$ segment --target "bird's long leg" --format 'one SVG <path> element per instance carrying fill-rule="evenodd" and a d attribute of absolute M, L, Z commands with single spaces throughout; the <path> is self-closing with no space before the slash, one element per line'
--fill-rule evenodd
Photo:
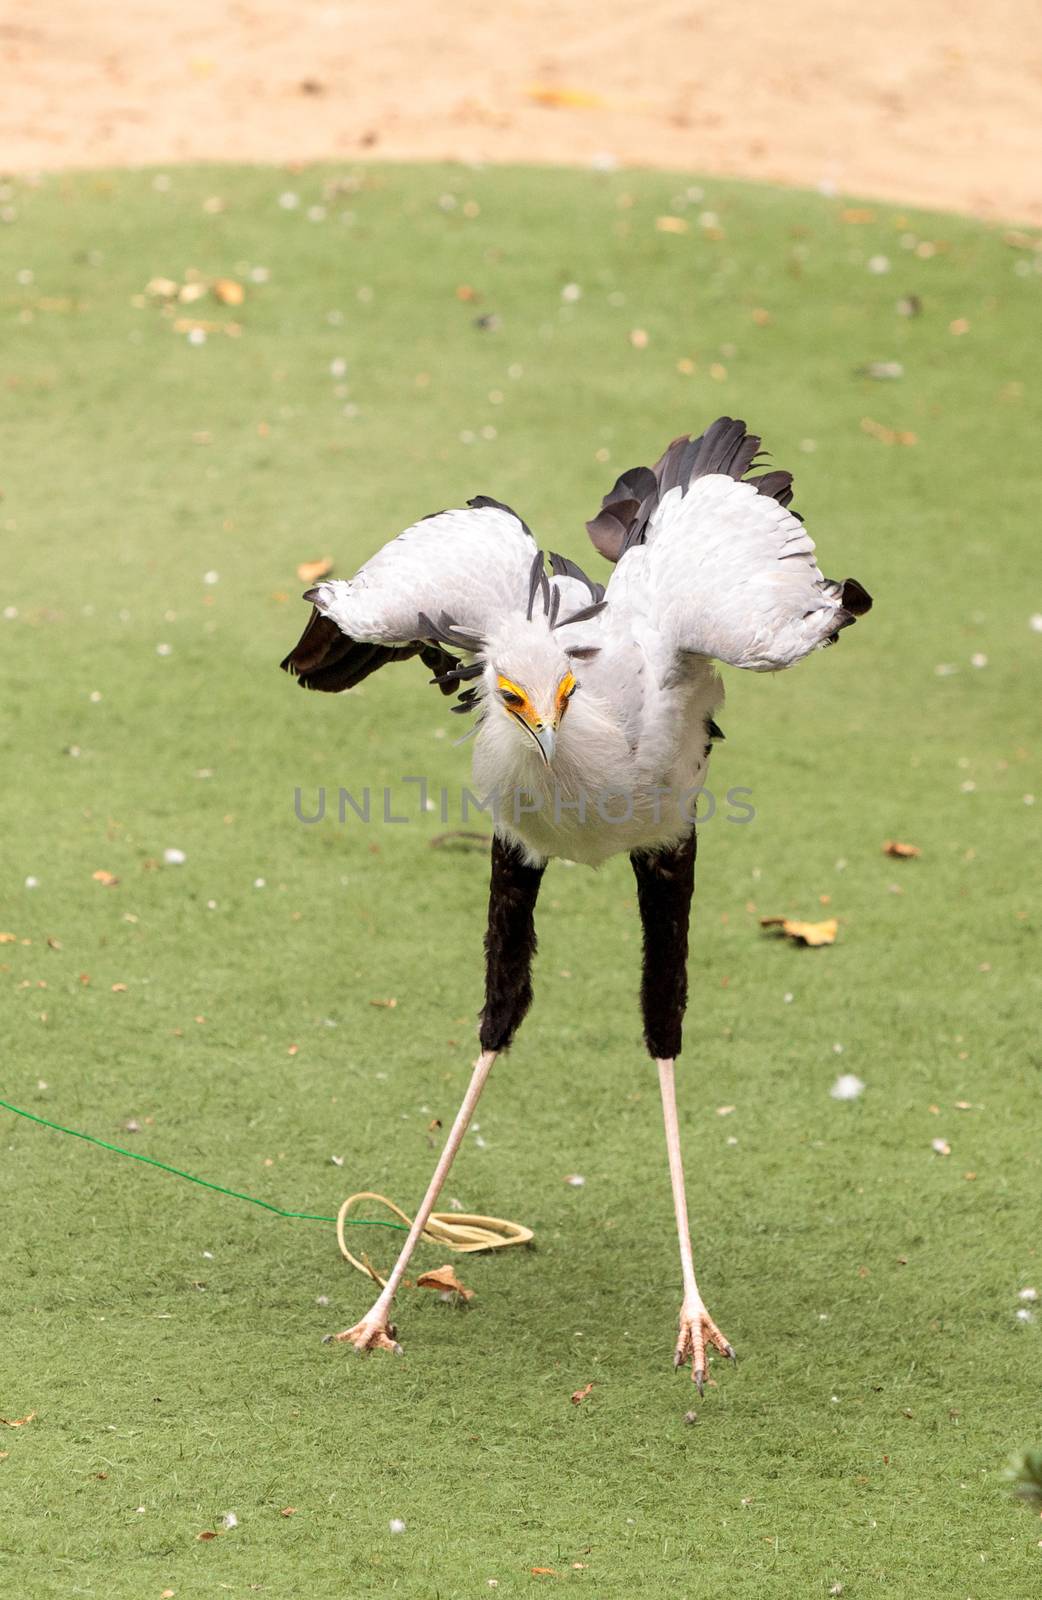
<path fill-rule="evenodd" d="M 534 910 L 544 866 L 529 866 L 518 848 L 496 835 L 493 840 L 486 954 L 485 1004 L 481 1015 L 479 1036 L 481 1049 L 466 1092 L 422 1202 L 398 1258 L 377 1300 L 360 1323 L 332 1337 L 350 1343 L 360 1352 L 378 1348 L 402 1353 L 389 1317 L 391 1306 L 415 1246 L 427 1223 L 474 1112 L 485 1083 L 497 1055 L 509 1045 L 531 1002 L 531 964 L 535 949 Z"/>
<path fill-rule="evenodd" d="M 683 1293 L 674 1363 L 677 1367 L 690 1360 L 693 1378 L 701 1394 L 705 1382 L 707 1344 L 734 1360 L 733 1350 L 708 1313 L 700 1295 L 694 1270 L 676 1105 L 674 1063 L 680 1053 L 687 992 L 686 970 L 690 908 L 693 891 L 696 842 L 695 833 L 675 847 L 630 856 L 636 878 L 644 939 L 642 989 L 641 994 L 646 1044 L 658 1070 L 671 1182 L 681 1261 Z"/>

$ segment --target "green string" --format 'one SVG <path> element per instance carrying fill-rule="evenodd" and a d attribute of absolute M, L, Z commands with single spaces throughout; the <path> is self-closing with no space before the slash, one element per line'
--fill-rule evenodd
<path fill-rule="evenodd" d="M 286 1210 L 263 1200 L 209 1181 L 184 1171 L 148 1155 L 128 1150 L 84 1132 L 66 1127 L 0 1099 L 0 1107 L 50 1129 L 79 1138 L 105 1149 L 147 1164 L 219 1193 L 246 1201 L 282 1217 L 336 1223 L 336 1217 Z M 408 1232 L 404 1224 L 381 1219 L 345 1219 L 346 1225 L 363 1226 L 380 1226 Z"/>

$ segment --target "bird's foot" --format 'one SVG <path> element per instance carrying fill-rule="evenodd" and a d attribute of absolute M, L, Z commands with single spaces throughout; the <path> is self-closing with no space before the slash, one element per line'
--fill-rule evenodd
<path fill-rule="evenodd" d="M 735 1352 L 710 1316 L 701 1301 L 684 1299 L 680 1313 L 680 1330 L 674 1357 L 674 1367 L 678 1368 L 690 1360 L 692 1377 L 701 1396 L 703 1392 L 707 1372 L 707 1346 L 713 1348 L 736 1364 Z"/>
<path fill-rule="evenodd" d="M 375 1307 L 356 1325 L 335 1335 L 327 1335 L 325 1342 L 350 1342 L 359 1355 L 380 1349 L 398 1355 L 403 1353 L 396 1337 L 397 1330 L 384 1313 L 377 1311 Z"/>

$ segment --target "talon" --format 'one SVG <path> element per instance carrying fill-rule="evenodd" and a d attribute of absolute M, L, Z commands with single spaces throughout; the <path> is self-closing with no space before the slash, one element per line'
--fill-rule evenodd
<path fill-rule="evenodd" d="M 404 1353 L 396 1338 L 396 1327 L 380 1317 L 370 1315 L 351 1328 L 334 1335 L 327 1336 L 326 1342 L 350 1342 L 358 1354 L 363 1355 L 377 1349 L 398 1355 Z"/>
<path fill-rule="evenodd" d="M 680 1314 L 680 1334 L 675 1351 L 673 1367 L 677 1368 L 690 1361 L 692 1379 L 700 1396 L 704 1398 L 704 1388 L 709 1376 L 707 1356 L 709 1348 L 715 1349 L 737 1366 L 737 1359 L 733 1348 L 717 1327 L 700 1301 L 695 1302 L 685 1301 Z"/>

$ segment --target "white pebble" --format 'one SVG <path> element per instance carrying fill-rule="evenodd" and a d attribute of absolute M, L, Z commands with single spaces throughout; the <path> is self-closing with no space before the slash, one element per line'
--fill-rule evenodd
<path fill-rule="evenodd" d="M 853 1074 L 843 1074 L 838 1077 L 830 1090 L 831 1097 L 838 1100 L 852 1100 L 861 1096 L 865 1089 L 865 1084 L 860 1078 Z"/>
<path fill-rule="evenodd" d="M 238 1526 L 238 1518 L 234 1512 L 228 1511 L 222 1519 L 223 1524 L 226 1529 L 233 1529 Z"/>
<path fill-rule="evenodd" d="M 1026 1323 L 1034 1321 L 1034 1313 L 1029 1309 L 1025 1308 L 1021 1308 L 1016 1311 L 1016 1316 L 1017 1320 Z"/>
<path fill-rule="evenodd" d="M 582 295 L 582 288 L 576 283 L 572 282 L 565 285 L 561 291 L 561 297 L 563 301 L 570 303 L 578 302 Z"/>
<path fill-rule="evenodd" d="M 156 645 L 156 654 L 162 657 L 169 657 L 172 653 L 172 646 L 168 643 L 163 642 Z"/>
<path fill-rule="evenodd" d="M 263 889 L 266 885 L 266 881 L 262 876 L 253 880 L 253 887 L 256 889 Z"/>
<path fill-rule="evenodd" d="M 1018 1297 L 1021 1301 L 1033 1303 L 1037 1301 L 1039 1297 L 1038 1290 L 1033 1287 L 1026 1287 L 1019 1291 Z"/>
<path fill-rule="evenodd" d="M 339 357 L 332 360 L 329 367 L 330 373 L 334 378 L 341 378 L 345 376 L 347 371 L 347 364 L 346 359 Z"/>
<path fill-rule="evenodd" d="M 578 1188 L 585 1185 L 585 1177 L 579 1174 L 571 1174 L 565 1177 L 565 1181 L 569 1186 Z"/>
<path fill-rule="evenodd" d="M 976 668 L 985 668 L 988 664 L 988 659 L 987 655 L 981 652 L 977 652 L 972 655 L 970 659 L 971 665 Z"/>
<path fill-rule="evenodd" d="M 875 275 L 881 275 L 890 271 L 891 264 L 889 258 L 881 254 L 870 257 L 867 264 L 868 271 Z"/>
<path fill-rule="evenodd" d="M 329 1296 L 325 1295 L 320 1295 L 316 1297 L 316 1305 L 323 1308 L 328 1307 L 330 1300 Z"/>
<path fill-rule="evenodd" d="M 1029 619 L 1029 626 L 1031 630 L 1042 634 L 1042 613 L 1034 613 Z"/>
<path fill-rule="evenodd" d="M 299 195 L 291 191 L 285 191 L 279 196 L 278 203 L 281 208 L 288 211 L 296 209 L 300 203 L 300 199 Z"/>
<path fill-rule="evenodd" d="M 194 327 L 188 332 L 187 339 L 190 345 L 196 346 L 200 346 L 206 343 L 207 337 L 206 330 L 199 327 Z"/>
<path fill-rule="evenodd" d="M 163 853 L 163 859 L 166 864 L 175 865 L 183 864 L 186 860 L 186 853 L 181 849 L 174 847 L 167 847 Z"/>
<path fill-rule="evenodd" d="M 215 570 L 210 569 L 203 576 L 203 583 L 210 586 L 218 584 L 219 579 L 219 573 Z"/>
<path fill-rule="evenodd" d="M 25 889 L 36 889 L 39 885 L 39 880 L 33 876 L 27 876 L 25 880 Z"/>
<path fill-rule="evenodd" d="M 404 1520 L 400 1518 L 392 1518 L 389 1523 L 389 1529 L 392 1534 L 400 1534 L 406 1532 L 406 1524 Z"/>
<path fill-rule="evenodd" d="M 837 1042 L 834 1043 L 832 1048 L 834 1053 L 839 1054 L 843 1054 L 844 1047 L 842 1043 Z"/>

